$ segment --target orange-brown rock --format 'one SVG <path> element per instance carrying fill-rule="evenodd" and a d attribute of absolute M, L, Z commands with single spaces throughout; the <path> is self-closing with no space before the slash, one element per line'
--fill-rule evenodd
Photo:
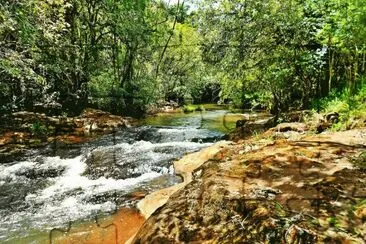
<path fill-rule="evenodd" d="M 71 244 L 102 243 L 109 244 L 122 243 L 126 243 L 136 232 L 141 226 L 145 220 L 135 209 L 122 208 L 115 214 L 108 218 L 97 220 L 99 222 L 82 224 L 71 228 L 68 232 L 54 232 L 52 238 L 52 243 L 61 244 Z"/>
<path fill-rule="evenodd" d="M 366 172 L 354 166 L 351 158 L 365 150 L 366 142 L 366 128 L 352 131 L 332 133 L 326 135 L 304 136 L 297 141 L 281 140 L 274 141 L 258 139 L 247 140 L 222 150 L 214 157 L 193 171 L 191 182 L 175 191 L 163 205 L 155 210 L 133 239 L 132 243 L 318 243 L 338 243 L 339 239 L 345 242 L 362 243 L 365 238 L 366 230 L 363 222 L 365 205 L 360 197 L 366 188 Z M 356 207 L 353 213 L 357 218 L 349 211 Z"/>
<path fill-rule="evenodd" d="M 55 139 L 59 139 L 68 143 L 79 143 L 85 141 L 82 137 L 90 135 L 100 134 L 112 132 L 119 128 L 129 126 L 129 121 L 133 121 L 129 118 L 125 120 L 123 117 L 112 115 L 103 111 L 92 109 L 87 109 L 78 117 L 71 117 L 57 116 L 51 117 L 38 113 L 23 111 L 17 112 L 12 114 L 14 125 L 16 131 L 6 132 L 0 135 L 0 146 L 4 146 L 10 144 L 28 144 L 32 138 L 41 139 L 41 141 L 52 141 Z"/>

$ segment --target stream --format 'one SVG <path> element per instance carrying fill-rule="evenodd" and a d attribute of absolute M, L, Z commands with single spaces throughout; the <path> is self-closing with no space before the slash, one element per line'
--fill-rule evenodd
<path fill-rule="evenodd" d="M 34 150 L 29 150 L 26 155 L 16 159 L 9 163 L 0 163 L 0 242 L 21 243 L 20 238 L 27 236 L 31 241 L 33 237 L 57 227 L 64 227 L 71 222 L 85 221 L 94 217 L 106 215 L 122 207 L 132 207 L 136 205 L 137 200 L 130 197 L 133 192 L 143 192 L 147 194 L 159 189 L 173 185 L 181 181 L 175 174 L 171 163 L 187 153 L 197 151 L 219 140 L 231 129 L 235 126 L 235 121 L 241 118 L 241 114 L 230 114 L 225 110 L 216 110 L 199 113 L 185 114 L 170 114 L 148 118 L 139 126 L 123 129 L 113 134 L 103 136 L 91 142 L 63 147 L 57 147 L 49 146 L 45 148 Z"/>

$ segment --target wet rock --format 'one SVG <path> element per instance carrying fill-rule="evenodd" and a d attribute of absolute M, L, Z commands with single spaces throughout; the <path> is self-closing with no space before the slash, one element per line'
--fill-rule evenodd
<path fill-rule="evenodd" d="M 16 138 L 16 134 L 14 133 L 8 132 L 10 133 L 5 133 L 3 137 L 0 137 L 0 146 L 3 146 L 8 144 L 15 143 L 17 139 Z"/>
<path fill-rule="evenodd" d="M 218 136 L 220 137 L 213 137 L 199 138 L 195 138 L 191 139 L 192 142 L 203 143 L 209 143 L 216 142 L 224 138 L 221 137 L 223 136 Z"/>
<path fill-rule="evenodd" d="M 30 139 L 28 143 L 29 146 L 32 147 L 37 147 L 42 146 L 42 140 L 38 139 Z"/>
<path fill-rule="evenodd" d="M 316 131 L 317 133 L 321 133 L 328 129 L 332 126 L 332 123 L 324 122 L 323 121 L 319 122 L 316 126 Z"/>
<path fill-rule="evenodd" d="M 178 103 L 173 101 L 161 101 L 156 104 L 152 105 L 149 105 L 147 108 L 147 114 L 151 115 L 159 113 L 169 113 L 180 112 L 181 110 Z"/>
<path fill-rule="evenodd" d="M 30 179 L 39 179 L 54 178 L 60 176 L 65 170 L 65 168 L 50 168 L 48 169 L 32 169 L 24 171 L 20 171 L 17 175 L 22 176 L 24 176 Z"/>
<path fill-rule="evenodd" d="M 16 130 L 16 132 L 6 132 L 0 135 L 0 146 L 3 146 L 11 144 L 25 144 L 33 146 L 39 144 L 37 140 L 52 142 L 55 138 L 60 140 L 60 136 L 66 135 L 82 137 L 97 134 L 109 133 L 115 131 L 119 128 L 128 127 L 128 121 L 119 116 L 112 115 L 103 111 L 92 109 L 86 109 L 81 115 L 80 117 L 50 116 L 43 114 L 25 111 L 16 112 L 12 114 L 13 127 L 12 130 Z M 72 140 L 65 139 L 70 142 L 85 141 L 85 140 L 71 139 Z"/>
<path fill-rule="evenodd" d="M 35 103 L 34 106 L 34 111 L 38 112 L 39 113 L 45 113 L 50 114 L 57 115 L 61 114 L 62 110 L 62 106 L 60 103 L 53 101 L 49 101 L 45 103 Z"/>
<path fill-rule="evenodd" d="M 111 132 L 119 128 L 123 127 L 127 127 L 127 121 L 125 121 L 122 117 L 118 116 L 112 115 L 109 113 L 103 111 L 92 109 L 86 109 L 81 115 L 80 117 L 82 121 L 84 121 L 83 125 L 84 131 L 86 134 L 102 132 Z M 77 123 L 81 124 L 80 121 Z"/>
<path fill-rule="evenodd" d="M 0 148 L 0 163 L 7 163 L 12 161 L 16 158 L 18 158 L 22 156 L 24 154 L 25 150 L 25 146 L 23 145 L 13 144 L 9 144 L 9 145 L 1 147 Z"/>
<path fill-rule="evenodd" d="M 83 118 L 95 118 L 103 116 L 109 116 L 110 114 L 110 113 L 100 110 L 88 108 L 86 109 L 81 113 L 80 117 Z"/>

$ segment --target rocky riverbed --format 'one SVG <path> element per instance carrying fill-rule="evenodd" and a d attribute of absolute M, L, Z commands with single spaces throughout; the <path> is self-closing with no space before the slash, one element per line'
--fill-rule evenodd
<path fill-rule="evenodd" d="M 235 120 L 232 124 L 222 125 L 223 116 L 227 117 L 228 111 L 217 110 L 201 113 L 160 115 L 151 120 L 142 121 L 136 126 L 110 127 L 112 134 L 106 130 L 89 136 L 74 134 L 74 130 L 58 136 L 80 138 L 80 142 L 73 140 L 69 142 L 56 140 L 48 142 L 52 135 L 44 134 L 45 142 L 32 147 L 25 141 L 12 141 L 1 146 L 0 159 L 0 216 L 3 220 L 0 224 L 0 243 L 39 243 L 60 241 L 60 243 L 73 243 L 88 242 L 89 238 L 107 243 L 126 239 L 133 229 L 137 230 L 144 217 L 134 210 L 137 202 L 151 192 L 181 183 L 181 179 L 174 174 L 172 163 L 186 154 L 208 147 L 223 137 L 224 133 L 217 129 L 221 123 L 221 128 L 225 130 L 229 126 L 235 126 Z M 100 112 L 98 118 L 102 119 L 114 116 Z M 27 125 L 22 133 L 33 133 Z M 21 148 L 21 153 L 15 155 L 13 148 Z M 123 118 L 119 117 L 114 120 L 119 124 Z M 37 135 L 30 134 L 29 139 L 34 139 Z M 44 121 L 49 119 L 38 114 Z M 87 115 L 83 115 L 86 121 L 90 120 Z M 37 121 L 31 121 L 28 125 L 33 125 Z M 9 154 L 3 153 L 9 149 Z M 233 116 L 240 117 L 241 113 Z M 73 118 L 69 118 L 70 124 Z M 48 124 L 43 122 L 44 127 Z"/>
<path fill-rule="evenodd" d="M 147 118 L 141 126 L 128 128 L 127 120 L 103 112 L 89 111 L 74 119 L 50 118 L 61 128 L 61 121 L 74 125 L 59 135 L 36 135 L 31 125 L 50 119 L 37 114 L 37 121 L 29 120 L 23 131 L 3 133 L 1 154 L 5 160 L 0 165 L 0 186 L 2 194 L 0 213 L 6 221 L 0 225 L 0 240 L 11 243 L 22 243 L 30 241 L 65 243 L 209 243 L 240 243 L 244 242 L 305 243 L 321 242 L 332 243 L 363 243 L 366 231 L 366 176 L 366 129 L 362 128 L 341 132 L 325 132 L 317 134 L 319 126 L 300 123 L 284 123 L 268 129 L 273 124 L 269 115 L 256 113 L 231 114 L 224 110 L 187 114 L 169 114 Z M 15 147 L 25 151 L 22 155 L 12 154 L 9 158 L 4 151 Z M 223 141 L 212 144 L 224 136 L 225 131 L 235 129 L 228 138 L 236 142 Z M 34 147 L 28 141 L 39 137 L 42 143 Z M 83 126 L 75 124 L 75 119 L 84 121 Z M 10 137 L 8 133 L 20 133 Z M 17 136 L 27 132 L 26 137 Z M 52 217 L 45 221 L 50 213 Z"/>

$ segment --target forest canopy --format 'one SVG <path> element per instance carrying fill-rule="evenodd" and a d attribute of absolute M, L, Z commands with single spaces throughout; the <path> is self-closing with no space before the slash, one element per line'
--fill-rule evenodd
<path fill-rule="evenodd" d="M 276 114 L 295 108 L 307 109 L 314 105 L 314 101 L 326 97 L 334 91 L 346 91 L 350 94 L 355 94 L 365 86 L 366 38 L 366 2 L 361 0 L 280 0 L 255 1 L 251 0 L 203 0 L 194 2 L 185 0 L 168 1 L 152 0 L 5 0 L 0 3 L 0 114 L 7 114 L 20 110 L 39 111 L 51 114 L 78 114 L 83 108 L 93 107 L 124 115 L 141 116 L 149 107 L 170 100 L 180 103 L 229 102 L 238 107 L 252 107 L 258 105 Z"/>

